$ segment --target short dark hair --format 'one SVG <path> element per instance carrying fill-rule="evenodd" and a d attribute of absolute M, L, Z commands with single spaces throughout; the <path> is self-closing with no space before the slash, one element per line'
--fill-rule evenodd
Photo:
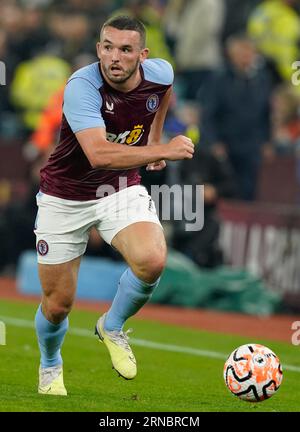
<path fill-rule="evenodd" d="M 130 30 L 138 32 L 140 34 L 141 46 L 143 48 L 145 48 L 146 42 L 146 30 L 144 24 L 140 21 L 138 19 L 127 16 L 119 16 L 108 19 L 103 25 L 100 33 L 100 37 L 101 37 L 102 31 L 107 27 L 111 27 L 115 28 L 119 30 Z"/>

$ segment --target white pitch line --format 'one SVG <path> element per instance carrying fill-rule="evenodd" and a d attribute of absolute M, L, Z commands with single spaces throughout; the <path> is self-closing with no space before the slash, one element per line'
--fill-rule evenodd
<path fill-rule="evenodd" d="M 211 358 L 224 360 L 228 358 L 228 355 L 218 352 L 207 350 L 203 350 L 195 348 L 190 347 L 167 344 L 160 343 L 141 339 L 130 338 L 131 343 L 135 345 L 153 349 L 172 352 L 179 353 L 189 354 L 201 357 Z M 34 329 L 34 322 L 29 320 L 22 319 L 4 316 L 0 316 L 0 320 L 9 325 L 20 327 L 30 328 Z M 76 336 L 91 337 L 95 337 L 92 330 L 85 329 L 81 328 L 70 327 L 67 332 Z M 282 366 L 284 370 L 300 373 L 300 367 L 292 365 L 284 364 Z"/>

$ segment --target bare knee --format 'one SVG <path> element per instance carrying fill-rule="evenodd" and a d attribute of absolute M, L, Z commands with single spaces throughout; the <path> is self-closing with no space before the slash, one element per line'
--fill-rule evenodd
<path fill-rule="evenodd" d="M 166 256 L 165 252 L 164 253 L 152 255 L 148 254 L 144 254 L 132 267 L 133 271 L 139 279 L 145 282 L 150 283 L 154 283 L 161 275 L 165 266 L 166 260 Z"/>
<path fill-rule="evenodd" d="M 44 297 L 42 301 L 42 309 L 43 313 L 48 320 L 54 324 L 58 324 L 65 319 L 71 310 L 72 306 L 72 301 L 70 300 L 57 300 L 45 297 Z"/>

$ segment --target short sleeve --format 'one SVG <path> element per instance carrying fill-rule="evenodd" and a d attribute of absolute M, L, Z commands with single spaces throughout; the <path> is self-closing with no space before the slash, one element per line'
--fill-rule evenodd
<path fill-rule="evenodd" d="M 84 78 L 77 77 L 72 79 L 67 83 L 64 94 L 63 112 L 73 132 L 75 133 L 85 129 L 99 127 L 105 127 L 105 124 L 101 114 L 102 98 L 98 89 L 88 80 Z"/>
<path fill-rule="evenodd" d="M 172 85 L 174 80 L 174 72 L 172 66 L 168 61 L 161 59 L 146 59 L 142 65 L 144 72 L 145 80 L 153 82 L 158 84 L 167 85 Z"/>

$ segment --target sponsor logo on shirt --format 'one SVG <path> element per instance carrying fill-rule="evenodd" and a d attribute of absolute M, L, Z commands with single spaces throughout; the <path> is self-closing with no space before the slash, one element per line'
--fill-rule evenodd
<path fill-rule="evenodd" d="M 109 103 L 107 100 L 105 103 L 106 108 L 105 112 L 110 114 L 114 114 L 113 109 L 114 111 L 114 106 L 113 102 Z"/>
<path fill-rule="evenodd" d="M 138 143 L 142 137 L 144 133 L 143 124 L 139 125 L 135 125 L 133 129 L 119 133 L 118 135 L 113 133 L 107 132 L 106 136 L 109 141 L 121 144 L 134 145 Z"/>

